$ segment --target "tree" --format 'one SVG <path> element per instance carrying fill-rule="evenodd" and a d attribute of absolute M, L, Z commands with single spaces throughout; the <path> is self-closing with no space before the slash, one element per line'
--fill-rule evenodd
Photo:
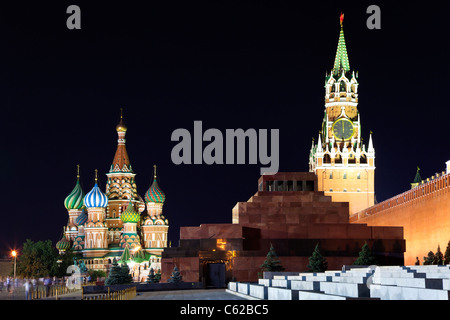
<path fill-rule="evenodd" d="M 121 268 L 118 264 L 116 259 L 114 257 L 113 261 L 112 266 L 110 270 L 107 278 L 105 281 L 105 285 L 112 285 L 121 284 Z"/>
<path fill-rule="evenodd" d="M 311 257 L 309 259 L 309 263 L 307 267 L 310 272 L 323 272 L 327 270 L 328 264 L 326 260 L 326 258 L 324 258 L 320 252 L 319 247 L 319 243 L 317 243 Z"/>
<path fill-rule="evenodd" d="M 428 257 L 423 257 L 423 265 L 432 265 L 435 259 L 434 255 L 435 254 L 431 251 L 430 250 L 427 256 Z"/>
<path fill-rule="evenodd" d="M 154 270 L 152 267 L 149 272 L 149 274 L 147 278 L 147 283 L 158 283 L 159 281 L 159 280 L 155 274 Z"/>
<path fill-rule="evenodd" d="M 445 252 L 444 255 L 444 264 L 450 264 L 450 241 L 449 241 Z"/>
<path fill-rule="evenodd" d="M 439 244 L 436 252 L 434 256 L 433 264 L 438 265 L 442 265 L 444 261 L 444 257 L 441 251 L 440 252 L 440 247 Z"/>
<path fill-rule="evenodd" d="M 280 262 L 274 248 L 271 243 L 269 251 L 266 256 L 264 263 L 259 267 L 263 270 L 261 271 L 276 272 L 285 270 L 285 268 L 281 266 Z"/>
<path fill-rule="evenodd" d="M 121 284 L 127 284 L 132 282 L 133 280 L 131 273 L 130 275 L 130 270 L 128 266 L 124 261 L 121 266 Z"/>
<path fill-rule="evenodd" d="M 23 245 L 21 252 L 17 259 L 16 270 L 16 275 L 27 277 L 40 277 L 60 275 L 60 269 L 57 262 L 59 258 L 58 252 L 53 246 L 51 240 L 34 242 L 28 238 Z"/>
<path fill-rule="evenodd" d="M 156 282 L 160 282 L 161 280 L 161 273 L 160 269 L 158 269 L 156 275 L 155 273 L 155 278 Z"/>
<path fill-rule="evenodd" d="M 360 253 L 359 251 L 359 256 L 355 261 L 353 264 L 354 265 L 368 265 L 366 266 L 374 265 L 376 264 L 376 260 L 371 251 L 367 243 L 365 241 L 365 243 L 362 247 Z"/>
<path fill-rule="evenodd" d="M 106 280 L 105 281 L 105 285 L 111 285 L 124 284 L 131 283 L 132 281 L 132 277 L 129 272 L 129 268 L 126 263 L 122 263 L 122 265 L 118 264 L 116 259 L 114 257 L 113 263 L 108 276 Z"/>
<path fill-rule="evenodd" d="M 173 270 L 172 274 L 168 281 L 168 282 L 173 283 L 182 282 L 182 277 L 176 265 L 175 266 Z"/>

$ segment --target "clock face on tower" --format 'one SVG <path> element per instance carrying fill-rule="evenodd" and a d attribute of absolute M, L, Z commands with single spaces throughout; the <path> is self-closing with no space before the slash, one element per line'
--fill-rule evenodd
<path fill-rule="evenodd" d="M 342 118 L 335 121 L 332 127 L 332 131 L 336 139 L 341 140 L 350 140 L 354 133 L 354 128 L 353 124 L 350 120 L 343 118 Z"/>

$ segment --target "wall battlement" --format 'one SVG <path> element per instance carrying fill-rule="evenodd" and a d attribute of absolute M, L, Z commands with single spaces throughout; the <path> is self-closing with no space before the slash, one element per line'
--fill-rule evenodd
<path fill-rule="evenodd" d="M 380 214 L 384 214 L 391 209 L 398 207 L 411 206 L 415 205 L 419 202 L 428 200 L 431 198 L 437 197 L 444 193 L 450 192 L 450 174 L 447 173 L 428 181 L 425 181 L 417 187 L 400 194 L 359 212 L 350 216 L 350 223 L 356 223 L 360 220 L 373 215 Z"/>

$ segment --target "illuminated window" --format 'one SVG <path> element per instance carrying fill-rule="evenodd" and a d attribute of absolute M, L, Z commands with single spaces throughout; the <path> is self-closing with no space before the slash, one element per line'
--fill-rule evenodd
<path fill-rule="evenodd" d="M 225 250 L 226 246 L 227 243 L 225 239 L 216 239 L 216 247 L 221 250 Z"/>

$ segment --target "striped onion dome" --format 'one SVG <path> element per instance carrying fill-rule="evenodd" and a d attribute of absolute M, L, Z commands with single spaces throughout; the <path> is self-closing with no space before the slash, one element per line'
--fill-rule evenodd
<path fill-rule="evenodd" d="M 64 235 L 62 239 L 56 243 L 56 248 L 60 251 L 65 251 L 71 248 L 71 243 Z"/>
<path fill-rule="evenodd" d="M 77 181 L 75 186 L 71 193 L 65 198 L 64 204 L 67 210 L 74 209 L 81 209 L 83 206 L 83 201 L 84 193 L 81 187 L 79 180 L 79 172 L 77 176 Z"/>
<path fill-rule="evenodd" d="M 161 189 L 157 181 L 156 168 L 156 164 L 154 167 L 154 179 L 152 184 L 145 194 L 145 200 L 148 204 L 148 202 L 162 203 L 164 202 L 166 198 L 165 194 Z"/>
<path fill-rule="evenodd" d="M 106 195 L 102 192 L 98 186 L 97 181 L 97 170 L 95 170 L 95 184 L 92 190 L 88 193 L 86 195 L 84 198 L 84 203 L 87 208 L 102 207 L 106 207 L 108 203 L 108 199 Z"/>
<path fill-rule="evenodd" d="M 131 200 L 130 201 L 126 210 L 121 214 L 120 219 L 125 223 L 138 223 L 140 220 L 140 214 L 135 210 Z"/>
<path fill-rule="evenodd" d="M 84 210 L 83 210 L 76 219 L 75 221 L 78 226 L 80 225 L 84 225 L 88 219 L 88 216 L 86 215 Z"/>

